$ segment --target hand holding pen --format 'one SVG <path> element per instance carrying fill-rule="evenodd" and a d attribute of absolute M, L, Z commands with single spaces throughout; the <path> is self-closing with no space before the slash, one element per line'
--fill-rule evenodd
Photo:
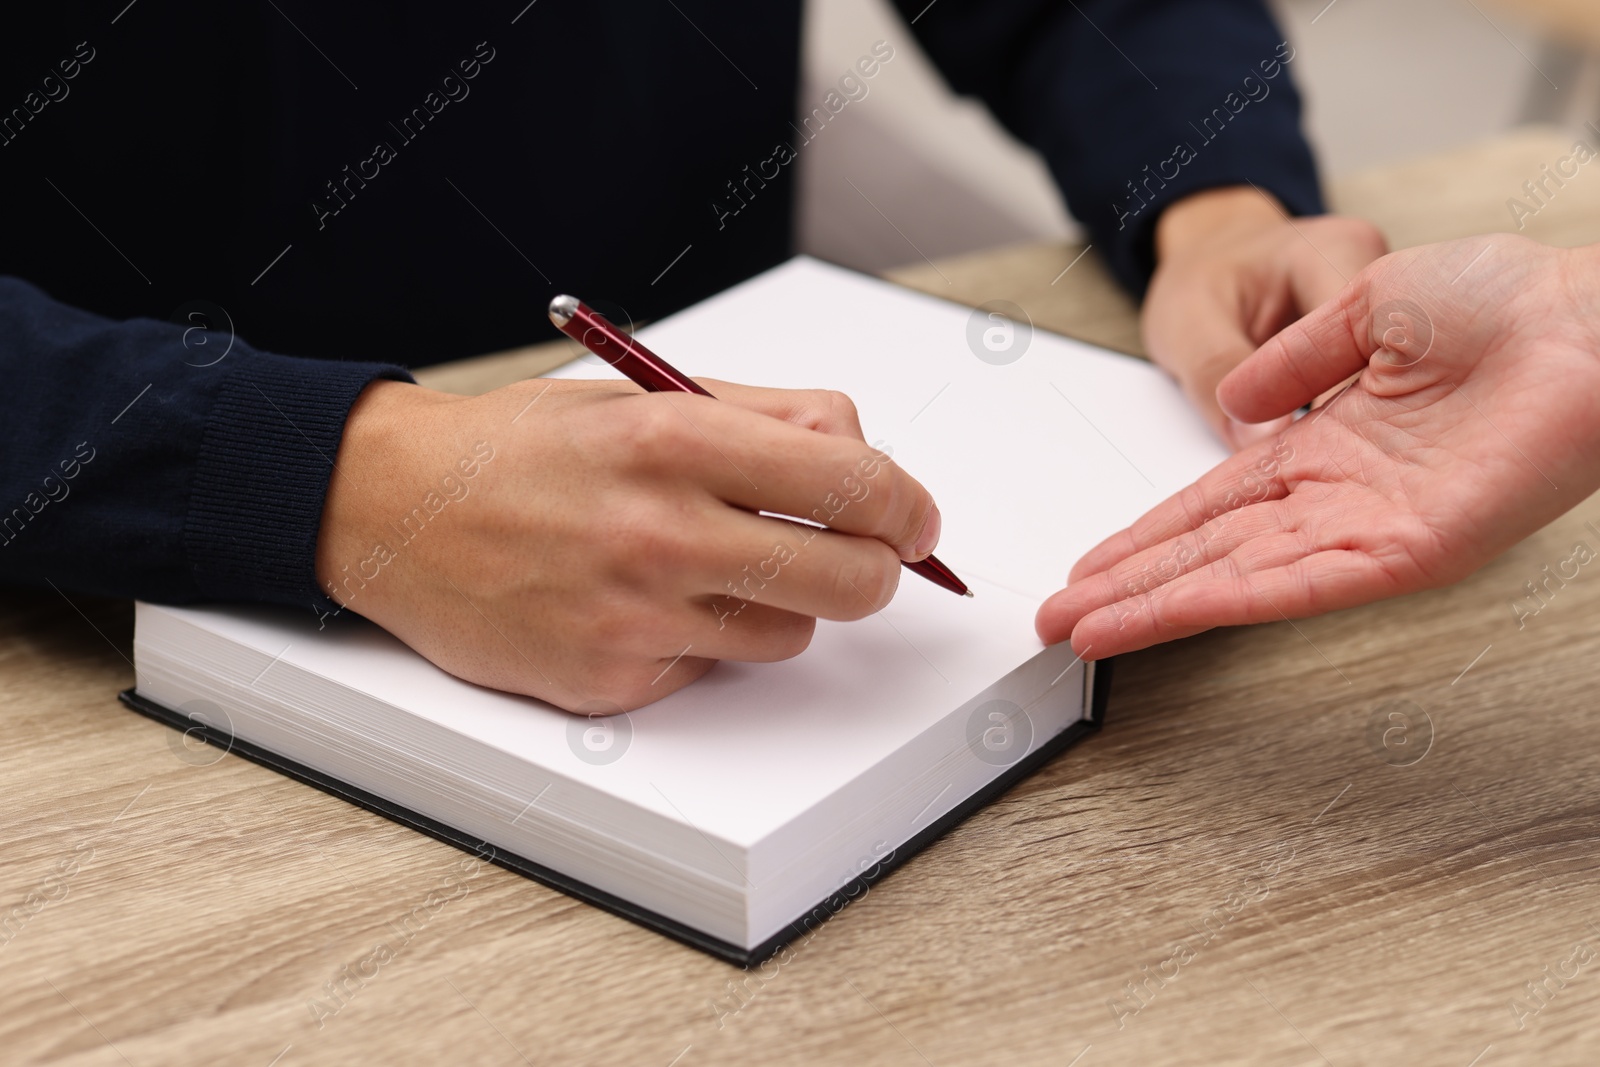
<path fill-rule="evenodd" d="M 854 409 L 841 395 L 821 390 L 765 389 L 718 381 L 705 383 L 720 399 L 686 393 L 652 396 L 627 380 L 527 379 L 481 395 L 457 396 L 396 380 L 368 384 L 350 412 L 325 501 L 316 554 L 318 584 L 334 599 L 395 635 L 446 671 L 476 684 L 539 698 L 583 714 L 632 710 L 679 690 L 723 661 L 774 662 L 800 655 L 812 641 L 818 622 L 865 619 L 888 603 L 902 580 L 902 560 L 923 560 L 937 543 L 940 522 L 931 494 L 903 468 L 864 443 Z M 828 530 L 773 516 L 811 515 L 821 502 Z"/>
<path fill-rule="evenodd" d="M 553 324 L 647 391 L 692 393 L 711 398 L 709 392 L 575 297 L 561 294 L 550 302 L 549 315 Z M 918 560 L 901 560 L 905 567 L 941 587 L 967 597 L 973 596 L 971 590 L 948 567 L 930 555 Z M 796 518 L 810 526 L 822 527 L 821 523 L 810 522 L 802 517 L 778 516 L 785 518 Z M 937 526 L 931 533 L 937 538 Z"/>

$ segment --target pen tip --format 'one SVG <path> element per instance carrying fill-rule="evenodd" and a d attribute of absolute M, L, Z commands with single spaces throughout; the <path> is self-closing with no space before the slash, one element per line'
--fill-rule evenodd
<path fill-rule="evenodd" d="M 974 598 L 975 596 L 974 592 L 969 589 L 963 594 L 967 598 Z"/>
<path fill-rule="evenodd" d="M 558 328 L 563 327 L 570 321 L 577 311 L 579 303 L 578 299 L 569 295 L 559 295 L 551 300 L 548 311 L 550 319 Z"/>

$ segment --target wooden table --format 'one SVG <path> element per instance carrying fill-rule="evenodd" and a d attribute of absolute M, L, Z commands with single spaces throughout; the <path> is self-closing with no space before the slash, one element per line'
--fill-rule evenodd
<path fill-rule="evenodd" d="M 460 853 L 251 764 L 199 747 L 118 705 L 113 694 L 132 683 L 130 605 L 43 593 L 6 593 L 0 611 L 0 827 L 0 1061 L 86 1064 L 482 1063 L 680 1065 L 716 1063 L 1029 1064 L 1423 1064 L 1592 1063 L 1600 1058 L 1600 724 L 1597 719 L 1600 572 L 1583 571 L 1519 630 L 1510 603 L 1579 539 L 1600 548 L 1600 500 L 1592 500 L 1457 587 L 1299 623 L 1214 633 L 1121 660 L 1108 726 L 908 863 L 802 943 L 787 966 L 744 973 L 519 877 L 490 867 L 377 970 L 359 964 L 453 870 Z M 1563 151 L 1566 138 L 1535 134 L 1346 183 L 1339 200 L 1378 219 L 1400 243 L 1491 228 L 1518 184 Z M 902 281 L 961 300 L 1012 299 L 1045 325 L 1135 347 L 1132 313 L 1090 256 L 1051 285 L 1078 250 L 1055 246 L 1004 250 L 897 274 Z M 1600 171 L 1535 219 L 1538 236 L 1568 242 L 1600 239 Z M 517 353 L 430 375 L 439 386 L 480 389 L 559 359 L 547 351 Z"/>
<path fill-rule="evenodd" d="M 1493 7 L 1521 21 L 1534 24 L 1545 30 L 1552 39 L 1591 52 L 1600 51 L 1600 14 L 1591 0 L 1493 0 Z"/>

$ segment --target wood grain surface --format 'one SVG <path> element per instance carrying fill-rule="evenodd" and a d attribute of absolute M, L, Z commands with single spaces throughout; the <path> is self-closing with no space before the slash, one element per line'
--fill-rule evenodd
<path fill-rule="evenodd" d="M 1600 684 L 1600 562 L 1583 568 L 1530 616 L 1523 586 L 1570 557 L 1578 541 L 1600 552 L 1600 498 L 1594 498 L 1456 587 L 1297 623 L 1218 632 L 1121 659 L 1107 727 L 927 849 L 774 963 L 745 973 L 454 850 L 135 715 L 114 700 L 131 681 L 131 605 L 43 591 L 0 594 L 0 1062 L 86 1065 L 427 1063 L 692 1065 L 721 1063 L 1032 1064 L 1586 1064 L 1600 1059 L 1600 747 L 1595 710 Z M 1434 239 L 1477 230 L 1567 139 L 1545 131 L 1348 182 L 1339 202 L 1375 216 L 1398 241 Z M 969 303 L 1003 296 L 1027 308 L 1038 323 L 1103 340 L 1137 341 L 1131 307 L 1109 287 L 1092 254 L 1051 285 L 1078 250 L 1056 246 L 1004 250 L 896 274 L 901 280 Z M 1539 236 L 1568 243 L 1600 237 L 1600 173 L 1539 216 Z M 429 382 L 468 393 L 522 376 L 561 358 L 559 347 L 439 370 Z"/>

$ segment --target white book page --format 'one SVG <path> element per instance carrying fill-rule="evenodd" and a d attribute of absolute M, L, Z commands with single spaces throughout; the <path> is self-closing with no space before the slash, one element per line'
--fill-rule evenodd
<path fill-rule="evenodd" d="M 868 442 L 886 441 L 895 459 L 933 491 L 944 521 L 938 557 L 965 579 L 980 576 L 1038 601 L 1062 586 L 1072 563 L 1088 549 L 1229 455 L 1165 374 L 1148 363 L 1043 331 L 1033 331 L 1024 353 L 1008 365 L 985 362 L 968 342 L 971 310 L 802 256 L 638 333 L 641 341 L 684 373 L 770 387 L 840 389 L 856 401 Z M 577 378 L 621 377 L 596 356 L 563 366 L 550 377 Z"/>
<path fill-rule="evenodd" d="M 1070 565 L 1083 551 L 1224 457 L 1225 452 L 1162 372 L 1142 362 L 1036 331 L 1023 358 L 1003 367 L 981 361 L 967 344 L 968 309 L 801 258 L 643 331 L 640 338 L 684 372 L 767 386 L 840 388 L 856 400 L 869 441 L 887 441 L 896 459 L 934 491 L 945 521 L 938 555 L 976 589 L 976 599 L 963 599 L 905 572 L 895 601 L 878 615 L 853 624 L 820 622 L 812 646 L 797 659 L 775 664 L 723 663 L 694 685 L 627 717 L 632 734 L 625 756 L 609 766 L 584 763 L 568 747 L 572 716 L 536 701 L 474 687 L 437 669 L 373 626 L 339 627 L 318 635 L 314 624 L 267 611 L 159 608 L 197 621 L 282 661 L 372 695 L 546 770 L 557 803 L 563 783 L 578 783 L 693 827 L 708 839 L 751 847 L 884 760 L 1042 650 L 1032 625 L 1039 600 L 1062 585 Z M 598 359 L 569 364 L 556 377 L 615 377 Z M 268 670 L 257 688 L 275 684 Z"/>

